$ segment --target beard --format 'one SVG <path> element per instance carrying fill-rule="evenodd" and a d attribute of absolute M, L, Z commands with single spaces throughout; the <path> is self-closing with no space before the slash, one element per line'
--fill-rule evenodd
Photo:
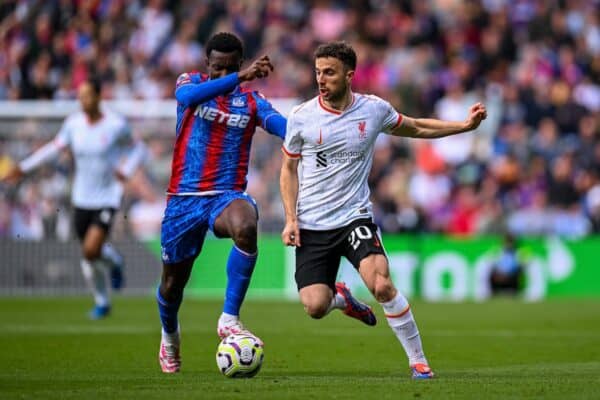
<path fill-rule="evenodd" d="M 329 90 L 327 95 L 324 99 L 328 101 L 333 103 L 341 101 L 347 93 L 348 87 L 346 84 L 344 84 L 336 90 L 335 91 Z"/>

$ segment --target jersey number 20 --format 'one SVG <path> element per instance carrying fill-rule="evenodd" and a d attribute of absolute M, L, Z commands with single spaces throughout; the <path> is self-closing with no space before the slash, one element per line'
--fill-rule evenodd
<path fill-rule="evenodd" d="M 361 240 L 367 240 L 372 238 L 372 234 L 370 230 L 367 226 L 359 226 L 353 230 L 348 238 L 351 246 L 355 250 L 360 246 Z"/>

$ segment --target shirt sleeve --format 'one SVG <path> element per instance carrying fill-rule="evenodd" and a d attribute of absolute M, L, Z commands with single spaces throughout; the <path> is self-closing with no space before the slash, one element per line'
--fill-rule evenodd
<path fill-rule="evenodd" d="M 70 145 L 72 136 L 72 124 L 71 119 L 67 119 L 63 124 L 60 130 L 57 134 L 54 140 L 57 146 L 63 149 Z"/>
<path fill-rule="evenodd" d="M 233 90 L 239 83 L 238 73 L 233 73 L 217 79 L 205 80 L 200 74 L 194 73 L 182 73 L 176 81 L 175 96 L 178 102 L 186 107 L 194 106 Z"/>
<path fill-rule="evenodd" d="M 286 126 L 287 121 L 278 111 L 274 109 L 271 103 L 267 100 L 259 92 L 254 92 L 252 93 L 257 105 L 257 115 L 258 121 L 261 127 L 271 134 L 278 136 L 283 139 L 285 138 Z"/>
<path fill-rule="evenodd" d="M 297 117 L 292 113 L 287 121 L 287 125 L 285 137 L 283 145 L 282 150 L 288 157 L 296 159 L 300 158 L 302 149 L 303 141 L 301 134 L 301 127 L 297 120 Z"/>
<path fill-rule="evenodd" d="M 123 151 L 125 151 L 130 148 L 133 144 L 133 136 L 131 127 L 126 120 L 117 121 L 118 125 L 118 132 L 116 142 L 117 147 Z"/>
<path fill-rule="evenodd" d="M 382 123 L 381 131 L 389 134 L 396 128 L 401 125 L 403 119 L 402 114 L 398 113 L 390 103 L 382 99 L 377 99 L 379 100 L 377 103 L 378 113 L 381 117 L 381 125 Z"/>
<path fill-rule="evenodd" d="M 186 72 L 179 75 L 176 81 L 175 89 L 177 90 L 180 87 L 184 85 L 193 83 L 191 74 Z"/>
<path fill-rule="evenodd" d="M 67 118 L 55 138 L 51 141 L 43 146 L 19 163 L 19 167 L 24 173 L 28 173 L 43 164 L 56 157 L 65 148 L 70 145 L 71 139 L 72 124 L 70 118 Z"/>

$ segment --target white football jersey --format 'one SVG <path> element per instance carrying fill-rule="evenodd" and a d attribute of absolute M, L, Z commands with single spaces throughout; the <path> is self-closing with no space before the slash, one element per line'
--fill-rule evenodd
<path fill-rule="evenodd" d="M 358 94 L 354 94 L 352 104 L 342 112 L 328 108 L 318 96 L 294 108 L 289 116 L 283 150 L 290 158 L 300 158 L 297 216 L 299 227 L 303 229 L 326 230 L 342 227 L 359 218 L 372 217 L 372 205 L 369 198 L 368 176 L 371 168 L 375 140 L 380 132 L 389 133 L 402 123 L 402 116 L 386 101 L 376 96 Z"/>
<path fill-rule="evenodd" d="M 129 149 L 132 142 L 131 130 L 125 119 L 118 115 L 104 110 L 102 118 L 94 123 L 90 123 L 85 113 L 79 111 L 67 117 L 55 139 L 20 163 L 21 168 L 26 172 L 30 171 L 54 156 L 63 149 L 68 147 L 72 152 L 75 163 L 75 170 L 72 191 L 72 202 L 74 206 L 86 209 L 99 209 L 109 207 L 116 208 L 120 206 L 123 190 L 122 185 L 115 175 L 123 156 L 126 155 L 125 150 Z"/>

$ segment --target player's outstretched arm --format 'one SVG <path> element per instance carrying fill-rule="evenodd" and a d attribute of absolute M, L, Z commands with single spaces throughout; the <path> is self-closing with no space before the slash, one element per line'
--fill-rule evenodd
<path fill-rule="evenodd" d="M 188 107 L 199 104 L 231 91 L 241 82 L 255 80 L 253 79 L 267 77 L 274 69 L 267 55 L 263 56 L 252 63 L 248 68 L 236 73 L 232 73 L 220 78 L 212 79 L 195 84 L 189 74 L 185 73 L 179 76 L 176 86 L 175 95 L 178 102 L 186 107 Z"/>
<path fill-rule="evenodd" d="M 177 81 L 175 93 L 175 97 L 178 102 L 186 107 L 194 106 L 231 91 L 238 85 L 240 81 L 237 73 L 232 73 L 220 78 L 208 80 L 198 83 L 194 83 L 188 73 L 181 74 Z"/>
<path fill-rule="evenodd" d="M 487 111 L 485 107 L 482 103 L 476 103 L 469 108 L 469 116 L 462 122 L 447 121 L 435 119 L 421 118 L 414 118 L 403 116 L 403 120 L 401 124 L 391 132 L 394 136 L 399 136 L 430 139 L 433 138 L 438 138 L 458 134 L 476 129 L 487 116 Z"/>
<path fill-rule="evenodd" d="M 55 139 L 47 143 L 20 162 L 12 167 L 6 175 L 2 177 L 2 181 L 13 184 L 17 183 L 27 174 L 41 165 L 58 156 L 59 153 L 67 146 L 64 137 L 66 137 L 62 129 Z"/>
<path fill-rule="evenodd" d="M 296 208 L 298 192 L 298 175 L 297 171 L 299 159 L 290 157 L 284 154 L 283 157 L 280 179 L 280 190 L 285 212 L 286 223 L 281 235 L 283 243 L 287 246 L 301 246 L 301 240 L 297 221 Z"/>

